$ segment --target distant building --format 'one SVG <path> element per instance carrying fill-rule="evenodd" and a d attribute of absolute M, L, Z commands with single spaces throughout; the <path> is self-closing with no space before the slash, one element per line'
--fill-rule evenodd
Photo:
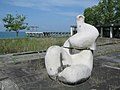
<path fill-rule="evenodd" d="M 71 36 L 77 33 L 77 26 L 75 25 L 71 25 L 70 28 L 70 34 Z"/>
<path fill-rule="evenodd" d="M 120 38 L 120 24 L 107 24 L 105 25 L 98 25 L 96 26 L 100 34 L 100 37 L 105 37 L 116 38 Z"/>
<path fill-rule="evenodd" d="M 115 38 L 120 38 L 120 24 L 108 24 L 104 25 L 97 25 L 96 27 L 98 30 L 100 34 L 100 37 L 104 37 Z M 73 34 L 77 33 L 77 26 L 75 25 L 71 25 L 70 27 L 70 31 L 71 35 L 75 35 Z"/>

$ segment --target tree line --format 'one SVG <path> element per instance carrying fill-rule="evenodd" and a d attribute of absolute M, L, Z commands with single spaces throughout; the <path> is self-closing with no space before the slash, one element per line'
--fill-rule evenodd
<path fill-rule="evenodd" d="M 93 6 L 85 9 L 84 12 L 84 16 L 86 17 L 85 20 L 86 22 L 93 25 L 108 24 L 119 24 L 120 22 L 120 0 L 100 0 L 98 4 L 98 5 Z"/>

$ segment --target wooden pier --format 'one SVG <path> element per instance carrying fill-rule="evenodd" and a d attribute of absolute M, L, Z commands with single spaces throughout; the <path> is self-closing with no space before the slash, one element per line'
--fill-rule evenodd
<path fill-rule="evenodd" d="M 70 32 L 26 32 L 27 37 L 34 37 L 38 38 L 51 37 L 57 37 L 70 36 Z"/>

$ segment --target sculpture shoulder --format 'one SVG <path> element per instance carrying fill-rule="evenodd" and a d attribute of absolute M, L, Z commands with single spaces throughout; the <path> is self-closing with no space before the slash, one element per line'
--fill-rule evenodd
<path fill-rule="evenodd" d="M 96 27 L 90 24 L 86 23 L 84 23 L 84 26 L 89 28 L 98 29 Z"/>

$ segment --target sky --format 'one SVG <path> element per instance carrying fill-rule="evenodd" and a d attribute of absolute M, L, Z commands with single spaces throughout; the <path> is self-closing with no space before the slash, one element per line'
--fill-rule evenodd
<path fill-rule="evenodd" d="M 39 28 L 38 27 L 37 31 L 48 31 L 55 32 L 53 31 L 64 32 L 69 32 L 70 30 L 70 26 L 76 24 L 76 16 L 80 14 L 81 15 L 83 15 L 84 10 L 87 8 L 98 4 L 99 0 L 0 0 L 0 31 L 5 31 L 4 24 L 2 20 L 2 18 L 6 16 L 6 14 L 11 14 L 15 16 L 17 14 L 23 15 L 27 17 L 26 18 L 25 22 L 29 24 L 29 26 L 38 26 Z"/>

